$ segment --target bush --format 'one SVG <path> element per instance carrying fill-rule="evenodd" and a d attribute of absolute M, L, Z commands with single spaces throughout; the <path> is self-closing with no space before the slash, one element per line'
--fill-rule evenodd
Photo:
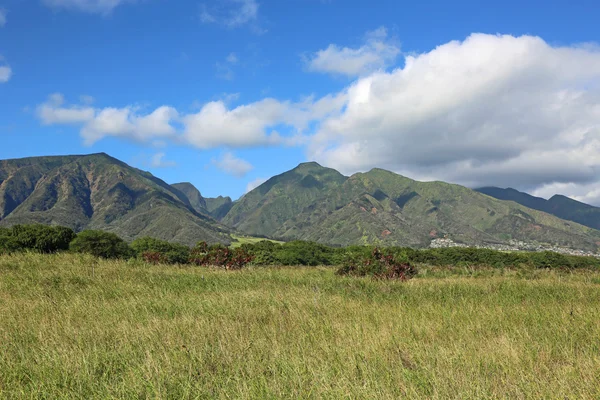
<path fill-rule="evenodd" d="M 232 250 L 220 244 L 209 246 L 204 242 L 200 242 L 190 251 L 190 262 L 200 266 L 216 266 L 225 268 L 227 270 L 238 270 L 243 268 L 253 260 L 253 256 L 247 252 L 244 248 L 239 248 Z"/>
<path fill-rule="evenodd" d="M 376 247 L 369 256 L 359 253 L 349 254 L 341 267 L 337 272 L 339 275 L 362 276 L 369 276 L 379 279 L 398 279 L 403 281 L 413 278 L 417 273 L 417 269 L 409 263 L 406 257 L 399 257 L 393 254 L 389 249 L 385 252 Z"/>
<path fill-rule="evenodd" d="M 100 231 L 87 230 L 79 233 L 71 243 L 70 247 L 73 252 L 92 254 L 97 257 L 108 258 L 129 258 L 134 255 L 134 254 L 130 247 L 116 234 Z"/>
<path fill-rule="evenodd" d="M 69 245 L 75 236 L 75 233 L 69 228 L 58 226 L 34 225 L 16 225 L 9 229 L 2 229 L 0 232 L 0 252 L 12 252 L 22 250 L 31 250 L 43 253 L 52 253 L 69 249 Z"/>
<path fill-rule="evenodd" d="M 131 247 L 138 257 L 143 258 L 149 262 L 155 263 L 172 264 L 184 264 L 189 262 L 190 254 L 190 250 L 187 246 L 148 237 L 137 239 L 131 243 Z"/>
<path fill-rule="evenodd" d="M 301 265 L 306 266 L 329 265 L 337 265 L 341 260 L 340 255 L 343 249 L 337 249 L 312 242 L 302 241 L 294 241 L 282 244 L 279 244 L 268 241 L 262 241 L 255 244 L 247 244 L 240 246 L 249 254 L 253 256 L 253 264 L 260 265 L 279 265 L 288 266 Z"/>
<path fill-rule="evenodd" d="M 23 248 L 19 244 L 15 238 L 4 230 L 0 230 L 0 254 L 8 254 L 23 250 Z"/>

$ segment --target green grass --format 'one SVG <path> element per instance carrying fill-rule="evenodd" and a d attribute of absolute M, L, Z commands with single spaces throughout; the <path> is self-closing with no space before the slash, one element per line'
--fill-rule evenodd
<path fill-rule="evenodd" d="M 139 262 L 97 261 L 87 256 L 26 254 L 0 257 L 0 398 L 174 398 L 390 398 L 590 398 L 600 398 L 600 274 L 588 271 L 566 274 L 537 270 L 423 268 L 420 277 L 404 283 L 337 277 L 332 268 L 249 268 L 235 273 L 196 267 L 151 266 Z"/>
<path fill-rule="evenodd" d="M 280 244 L 282 244 L 285 242 L 270 239 L 254 237 L 250 236 L 244 236 L 236 235 L 232 234 L 231 237 L 233 240 L 230 246 L 232 248 L 236 248 L 241 246 L 244 244 L 254 244 L 258 243 L 262 241 L 267 241 Z"/>

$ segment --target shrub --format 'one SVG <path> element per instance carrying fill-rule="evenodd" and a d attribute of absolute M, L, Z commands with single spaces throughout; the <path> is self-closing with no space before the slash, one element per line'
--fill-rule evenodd
<path fill-rule="evenodd" d="M 360 253 L 349 254 L 342 266 L 337 272 L 340 275 L 363 276 L 369 276 L 379 279 L 392 279 L 407 280 L 413 278 L 417 273 L 417 269 L 409 263 L 406 257 L 399 257 L 395 255 L 390 251 L 382 251 L 377 247 L 367 256 Z"/>
<path fill-rule="evenodd" d="M 23 250 L 15 238 L 11 235 L 0 229 L 0 254 L 8 254 Z"/>
<path fill-rule="evenodd" d="M 220 244 L 209 246 L 204 242 L 200 242 L 190 251 L 190 262 L 202 266 L 216 266 L 225 268 L 227 270 L 235 270 L 244 268 L 249 263 L 253 260 L 253 256 L 247 252 L 244 248 L 239 248 L 232 250 Z"/>
<path fill-rule="evenodd" d="M 91 254 L 97 257 L 108 258 L 128 258 L 132 256 L 133 252 L 129 246 L 116 234 L 100 231 L 87 230 L 80 233 L 77 236 L 71 243 L 70 247 L 72 251 L 80 253 L 86 253 Z"/>
<path fill-rule="evenodd" d="M 153 264 L 164 264 L 168 263 L 167 258 L 162 254 L 158 252 L 154 251 L 146 251 L 141 254 L 141 257 L 145 262 Z M 140 257 L 140 255 L 137 256 Z"/>
<path fill-rule="evenodd" d="M 568 256 L 561 254 L 548 251 L 543 251 L 545 252 L 530 253 L 530 260 L 534 267 L 539 268 L 564 268 L 571 269 L 573 265 L 572 265 L 571 261 Z"/>
<path fill-rule="evenodd" d="M 52 253 L 63 250 L 68 250 L 70 242 L 75 238 L 75 233 L 69 228 L 58 226 L 34 225 L 14 225 L 6 237 L 12 237 L 12 239 L 6 239 L 13 251 L 20 250 L 31 250 L 43 253 Z"/>
<path fill-rule="evenodd" d="M 188 263 L 190 256 L 190 250 L 187 246 L 148 237 L 137 239 L 131 243 L 131 247 L 138 257 L 152 259 L 154 263 L 175 264 L 183 264 Z"/>
<path fill-rule="evenodd" d="M 282 245 L 277 243 L 266 240 L 264 240 L 254 244 L 244 244 L 240 247 L 254 258 L 253 259 L 252 263 L 256 265 L 282 265 L 277 256 L 282 246 Z"/>

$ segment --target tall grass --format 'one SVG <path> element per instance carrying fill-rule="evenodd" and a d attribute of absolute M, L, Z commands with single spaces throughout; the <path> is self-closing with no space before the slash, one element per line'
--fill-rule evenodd
<path fill-rule="evenodd" d="M 99 261 L 86 255 L 22 255 L 0 256 L 0 398 L 461 398 L 600 398 L 600 274 L 587 271 L 568 274 L 536 270 L 532 271 L 423 268 L 418 278 L 402 283 L 338 277 L 331 268 L 254 268 L 233 272 L 194 267 L 153 266 L 137 261 Z"/>

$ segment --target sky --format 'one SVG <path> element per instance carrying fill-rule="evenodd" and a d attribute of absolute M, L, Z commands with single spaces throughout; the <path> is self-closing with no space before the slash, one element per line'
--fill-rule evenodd
<path fill-rule="evenodd" d="M 225 194 L 236 199 L 265 180 L 309 160 L 348 174 L 380 167 L 419 180 L 441 180 L 473 187 L 489 186 L 512 187 L 547 198 L 557 193 L 600 206 L 600 27 L 597 22 L 600 2 L 588 0 L 571 1 L 545 0 L 489 2 L 474 1 L 309 0 L 0 0 L 0 159 L 48 155 L 83 154 L 105 152 L 133 166 L 149 171 L 169 183 L 192 182 L 207 198 Z"/>

